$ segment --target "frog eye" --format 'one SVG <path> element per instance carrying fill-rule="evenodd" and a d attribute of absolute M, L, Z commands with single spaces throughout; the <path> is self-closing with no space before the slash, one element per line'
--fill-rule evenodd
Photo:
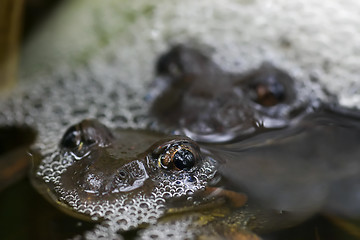
<path fill-rule="evenodd" d="M 71 126 L 65 133 L 60 143 L 61 146 L 65 148 L 72 149 L 73 149 L 79 146 L 81 142 L 81 131 L 75 126 Z"/>
<path fill-rule="evenodd" d="M 80 150 L 86 147 L 92 146 L 92 145 L 96 144 L 100 146 L 105 146 L 110 142 L 113 137 L 110 131 L 107 127 L 95 120 L 86 119 L 77 124 L 70 127 L 65 133 L 60 143 L 60 147 L 73 150 L 75 149 Z"/>
<path fill-rule="evenodd" d="M 271 81 L 266 84 L 260 83 L 253 86 L 254 90 L 256 94 L 255 101 L 256 102 L 264 106 L 273 106 L 281 102 L 285 99 L 285 87 L 280 83 L 275 81 Z"/>
<path fill-rule="evenodd" d="M 268 107 L 274 106 L 280 103 L 289 103 L 295 99 L 296 95 L 294 91 L 294 80 L 290 74 L 285 71 L 278 68 L 274 66 L 270 63 L 263 63 L 259 68 L 252 71 L 247 74 L 242 78 L 241 82 L 247 86 L 246 88 L 248 91 L 250 99 L 261 106 Z"/>
<path fill-rule="evenodd" d="M 164 169 L 171 170 L 179 170 L 188 171 L 192 169 L 200 159 L 198 146 L 193 146 L 188 143 L 173 143 L 168 145 L 163 149 L 163 153 L 158 156 L 157 161 L 158 166 Z"/>

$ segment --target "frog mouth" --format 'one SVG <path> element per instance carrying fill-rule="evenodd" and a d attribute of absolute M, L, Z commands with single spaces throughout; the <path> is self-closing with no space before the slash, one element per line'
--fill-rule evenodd
<path fill-rule="evenodd" d="M 167 204 L 168 209 L 167 209 L 166 213 L 171 215 L 175 214 L 179 214 L 190 213 L 196 211 L 201 211 L 213 208 L 222 207 L 220 206 L 226 205 L 232 208 L 238 208 L 244 206 L 247 202 L 248 198 L 246 194 L 240 193 L 225 189 L 221 187 L 211 187 L 207 186 L 203 191 L 198 192 L 192 196 L 192 201 L 182 201 L 185 199 L 181 198 L 173 199 L 168 201 Z M 194 204 L 194 202 L 198 202 L 201 204 Z"/>

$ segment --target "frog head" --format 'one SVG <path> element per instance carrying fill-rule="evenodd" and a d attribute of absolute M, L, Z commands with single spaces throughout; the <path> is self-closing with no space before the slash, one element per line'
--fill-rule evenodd
<path fill-rule="evenodd" d="M 42 157 L 34 155 L 33 183 L 43 195 L 62 210 L 75 216 L 89 221 L 107 220 L 113 224 L 116 231 L 127 230 L 143 224 L 155 222 L 166 210 L 165 204 L 169 199 L 182 197 L 191 198 L 193 194 L 204 189 L 208 181 L 213 178 L 216 172 L 215 161 L 210 157 L 202 152 L 199 146 L 188 137 L 180 136 L 167 136 L 156 132 L 141 130 L 123 129 L 111 130 L 96 120 L 86 119 L 68 128 L 64 134 L 58 146 L 57 151 Z"/>
<path fill-rule="evenodd" d="M 156 77 L 148 97 L 153 103 L 150 112 L 162 129 L 167 128 L 181 130 L 178 132 L 188 136 L 197 141 L 206 142 L 222 142 L 246 137 L 268 129 L 276 129 L 283 128 L 289 125 L 293 119 L 297 119 L 310 111 L 316 105 L 316 101 L 298 89 L 303 89 L 290 73 L 277 67 L 269 62 L 264 62 L 258 67 L 242 73 L 234 73 L 226 72 L 206 55 L 200 51 L 184 45 L 177 45 L 159 57 L 155 69 Z"/>

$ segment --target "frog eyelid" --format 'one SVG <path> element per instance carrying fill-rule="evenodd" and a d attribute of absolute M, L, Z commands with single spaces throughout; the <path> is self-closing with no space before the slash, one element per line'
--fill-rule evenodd
<path fill-rule="evenodd" d="M 159 156 L 157 160 L 157 164 L 159 168 L 162 168 L 163 167 L 161 163 L 162 154 L 160 155 Z"/>
<path fill-rule="evenodd" d="M 96 120 L 90 119 L 85 119 L 81 121 L 81 122 L 71 126 L 67 129 L 60 142 L 60 148 L 63 148 L 69 150 L 82 151 L 86 148 L 92 147 L 94 145 L 101 147 L 106 147 L 110 145 L 112 140 L 114 137 L 111 132 L 107 127 Z"/>
<path fill-rule="evenodd" d="M 176 142 L 162 145 L 163 146 L 158 147 L 155 152 L 157 152 L 161 151 L 161 153 L 155 158 L 157 163 L 157 167 L 160 168 L 168 170 L 187 171 L 193 168 L 198 158 L 198 154 L 196 154 L 196 149 L 190 146 L 191 143 L 185 141 L 180 143 Z M 174 160 L 175 155 L 180 152 L 189 152 L 193 158 L 193 162 L 186 162 L 183 164 L 190 164 L 190 166 L 189 167 L 179 168 L 176 164 Z"/>

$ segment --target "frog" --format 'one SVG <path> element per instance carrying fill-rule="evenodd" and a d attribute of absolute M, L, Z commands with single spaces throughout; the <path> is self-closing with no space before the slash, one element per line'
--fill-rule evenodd
<path fill-rule="evenodd" d="M 275 153 L 270 151 L 269 157 L 257 156 L 266 149 L 273 147 L 281 152 L 288 146 L 302 151 L 314 136 L 326 142 L 327 126 L 331 126 L 329 133 L 344 134 L 343 128 L 358 129 L 357 122 L 359 118 L 356 112 L 341 108 L 321 105 L 317 99 L 298 90 L 295 80 L 283 70 L 265 62 L 260 67 L 241 74 L 227 73 L 200 51 L 183 46 L 176 46 L 160 56 L 155 68 L 156 79 L 150 87 L 139 85 L 132 87 L 125 81 L 103 82 L 91 76 L 91 69 L 74 71 L 73 82 L 58 75 L 52 76 L 54 83 L 42 82 L 34 90 L 18 94 L 4 101 L 1 106 L 0 120 L 1 124 L 28 124 L 38 130 L 38 137 L 31 151 L 33 165 L 31 173 L 32 183 L 45 198 L 65 212 L 80 219 L 98 222 L 94 230 L 85 234 L 85 238 L 121 238 L 121 233 L 133 229 L 144 229 L 141 236 L 163 228 L 174 230 L 180 225 L 184 228 L 180 238 L 188 238 L 184 233 L 198 234 L 191 225 L 204 226 L 205 232 L 200 232 L 200 237 L 212 228 L 223 229 L 230 225 L 232 229 L 256 229 L 247 223 L 254 218 L 264 222 L 274 219 L 268 215 L 262 219 L 265 210 L 257 214 L 260 210 L 244 207 L 248 197 L 240 192 L 245 192 L 256 199 L 269 199 L 270 207 L 277 209 L 278 213 L 273 215 L 284 221 L 281 212 L 297 205 L 300 201 L 294 201 L 290 208 L 281 204 L 287 195 L 281 195 L 282 186 L 272 185 L 269 189 L 277 190 L 276 194 L 268 194 L 252 174 L 264 176 L 266 171 L 258 172 L 244 166 L 243 162 L 256 165 L 258 159 L 277 159 Z M 307 214 L 301 216 L 300 220 L 307 218 L 314 212 L 312 208 Z M 358 153 L 354 148 L 350 148 L 350 157 Z M 342 176 L 347 176 L 348 168 L 342 170 Z M 357 138 L 346 131 L 345 136 L 353 136 L 354 143 Z M 271 180 L 285 180 L 269 175 Z M 307 133 L 305 140 L 300 133 Z M 221 214 L 215 211 L 222 208 Z M 240 233 L 235 231 L 234 238 Z M 263 223 L 262 228 L 269 228 Z"/>
<path fill-rule="evenodd" d="M 149 97 L 153 102 L 151 110 L 151 114 L 156 118 L 158 123 L 174 129 L 181 129 L 182 133 L 198 141 L 207 142 L 224 142 L 248 137 L 266 129 L 279 129 L 290 125 L 293 120 L 299 119 L 318 108 L 319 102 L 315 97 L 308 93 L 304 93 L 298 82 L 288 73 L 269 62 L 263 62 L 259 67 L 243 73 L 228 73 L 220 68 L 216 63 L 200 52 L 183 45 L 177 45 L 159 58 L 156 64 L 156 78 L 152 86 L 153 91 L 149 93 Z"/>
<path fill-rule="evenodd" d="M 86 119 L 68 128 L 59 144 L 59 155 L 50 159 L 44 159 L 34 156 L 33 162 L 35 163 L 33 178 L 34 184 L 42 194 L 62 210 L 81 219 L 89 221 L 96 221 L 104 218 L 108 224 L 116 223 L 114 235 L 118 231 L 125 231 L 143 224 L 155 223 L 165 210 L 165 199 L 173 197 L 190 196 L 204 188 L 207 182 L 216 173 L 214 160 L 202 154 L 198 145 L 190 139 L 184 136 L 168 136 L 155 132 L 143 130 L 120 129 L 113 131 L 94 119 Z"/>

